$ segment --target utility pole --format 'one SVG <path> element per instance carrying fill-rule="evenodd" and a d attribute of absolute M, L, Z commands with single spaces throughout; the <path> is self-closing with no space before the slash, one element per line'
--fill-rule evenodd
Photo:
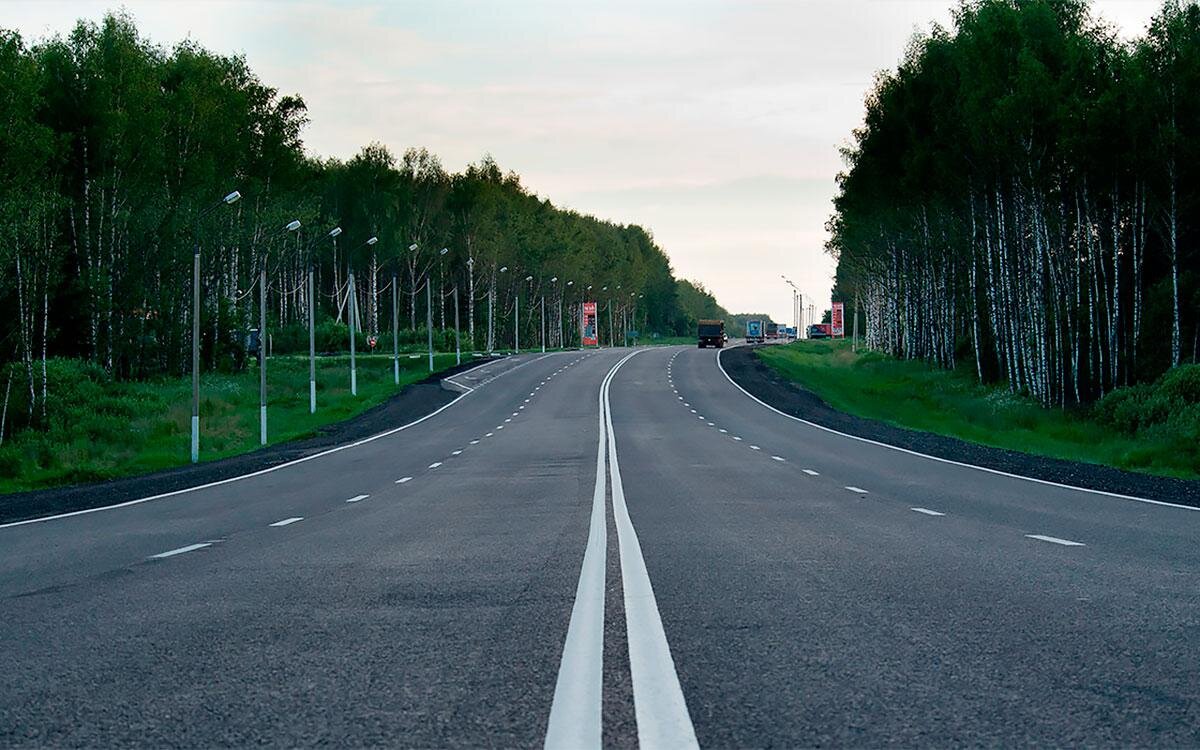
<path fill-rule="evenodd" d="M 454 304 L 455 308 L 455 314 L 454 318 L 455 322 L 456 358 L 456 365 L 461 365 L 461 359 L 460 327 L 459 320 L 459 301 L 457 283 L 453 291 Z"/>
<path fill-rule="evenodd" d="M 266 390 L 266 261 L 264 257 L 260 270 L 259 288 L 260 296 L 260 319 L 258 349 L 260 376 L 260 445 L 267 445 L 267 413 Z"/>
<path fill-rule="evenodd" d="M 400 382 L 398 358 L 398 313 L 397 274 L 394 269 L 392 276 L 392 299 L 393 347 L 393 359 L 394 383 L 398 386 Z"/>
<path fill-rule="evenodd" d="M 432 318 L 431 297 L 432 279 L 431 277 L 426 280 L 427 300 L 427 329 L 428 351 L 428 361 L 429 371 L 433 373 L 434 367 L 433 338 L 432 335 Z"/>

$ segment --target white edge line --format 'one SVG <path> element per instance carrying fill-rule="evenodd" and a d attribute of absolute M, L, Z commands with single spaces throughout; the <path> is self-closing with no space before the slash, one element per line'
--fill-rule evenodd
<path fill-rule="evenodd" d="M 724 369 L 720 360 L 721 354 L 728 349 L 722 349 L 717 352 L 716 361 L 719 369 L 724 377 L 742 393 L 762 406 L 785 417 L 823 431 L 853 440 L 897 451 L 941 463 L 973 469 L 995 475 L 1081 492 L 1114 498 L 1193 511 L 1200 511 L 1200 507 L 1186 505 L 1054 482 L 927 454 L 882 442 L 845 433 L 786 413 L 764 402 L 751 394 L 733 380 Z M 729 349 L 745 345 L 740 343 Z"/>
<path fill-rule="evenodd" d="M 324 450 L 317 453 L 249 473 L 195 486 L 158 494 L 110 505 L 1 524 L 0 529 L 15 527 L 122 508 L 219 486 L 270 473 L 345 450 L 357 447 L 406 430 L 431 418 L 459 402 L 476 389 L 472 389 L 432 412 L 407 424 L 343 445 Z M 524 362 L 496 376 L 493 380 L 553 354 L 549 353 L 535 359 Z M 501 360 L 492 360 L 457 375 L 462 375 Z"/>

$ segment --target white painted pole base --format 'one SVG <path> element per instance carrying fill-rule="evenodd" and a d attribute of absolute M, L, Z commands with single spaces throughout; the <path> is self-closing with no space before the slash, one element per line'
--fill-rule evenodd
<path fill-rule="evenodd" d="M 191 419 L 191 459 L 192 463 L 197 463 L 199 455 L 199 416 L 193 415 Z"/>
<path fill-rule="evenodd" d="M 264 405 L 260 407 L 260 444 L 265 446 L 267 443 L 267 407 Z"/>
<path fill-rule="evenodd" d="M 394 358 L 393 360 L 394 370 L 394 383 L 398 386 L 400 382 L 399 369 L 398 359 Z"/>
<path fill-rule="evenodd" d="M 356 369 L 351 369 L 351 391 L 352 395 L 357 395 L 357 384 Z"/>
<path fill-rule="evenodd" d="M 316 382 L 310 379 L 310 414 L 316 414 Z"/>

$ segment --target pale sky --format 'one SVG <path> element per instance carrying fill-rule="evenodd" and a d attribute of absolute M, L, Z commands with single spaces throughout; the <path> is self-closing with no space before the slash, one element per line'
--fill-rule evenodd
<path fill-rule="evenodd" d="M 398 154 L 411 145 L 428 147 L 452 172 L 490 152 L 504 170 L 517 170 L 527 188 L 563 207 L 650 230 L 670 257 L 677 275 L 701 282 L 732 312 L 766 312 L 781 323 L 792 321 L 791 293 L 779 276 L 788 275 L 820 309 L 826 308 L 834 265 L 823 250 L 837 172 L 842 168 L 837 149 L 862 120 L 864 95 L 878 70 L 894 67 L 911 35 L 937 21 L 947 25 L 954 0 L 797 0 L 782 2 L 508 0 L 504 2 L 433 1 L 427 2 L 291 2 L 284 0 L 128 0 L 120 2 L 0 0 L 0 26 L 18 29 L 29 41 L 68 30 L 80 16 L 97 21 L 107 9 L 127 8 L 146 37 L 165 47 L 189 37 L 220 53 L 242 52 L 265 83 L 304 97 L 312 120 L 303 137 L 311 153 L 348 159 L 369 141 L 381 141 Z M 1093 8 L 1127 35 L 1140 34 L 1160 3 L 1156 0 L 1098 0 Z"/>

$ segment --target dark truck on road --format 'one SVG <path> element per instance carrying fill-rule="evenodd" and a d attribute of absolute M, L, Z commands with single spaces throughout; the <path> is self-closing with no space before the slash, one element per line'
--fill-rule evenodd
<path fill-rule="evenodd" d="M 725 339 L 724 320 L 698 320 L 698 348 L 705 348 L 710 345 L 719 348 L 723 347 Z"/>

